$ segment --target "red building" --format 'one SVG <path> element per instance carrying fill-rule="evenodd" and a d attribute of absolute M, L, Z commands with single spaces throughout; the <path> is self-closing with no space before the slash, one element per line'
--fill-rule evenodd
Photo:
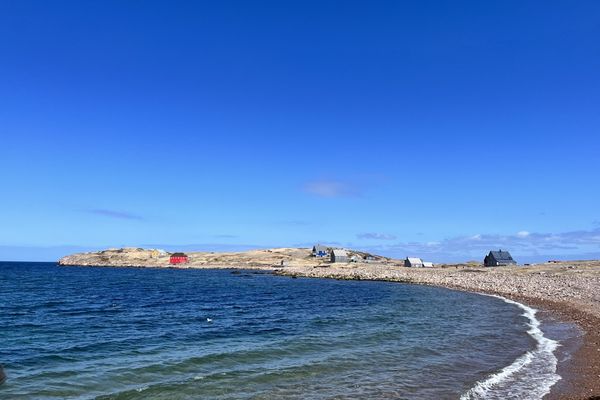
<path fill-rule="evenodd" d="M 188 261 L 188 257 L 186 254 L 179 252 L 177 253 L 175 253 L 171 254 L 170 259 L 170 264 L 178 264 L 187 263 Z"/>

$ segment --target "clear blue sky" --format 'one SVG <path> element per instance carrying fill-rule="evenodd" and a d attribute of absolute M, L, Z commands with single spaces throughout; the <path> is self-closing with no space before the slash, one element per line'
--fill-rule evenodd
<path fill-rule="evenodd" d="M 116 246 L 158 246 L 170 249 L 242 249 L 255 246 L 294 246 L 322 242 L 371 250 L 396 257 L 415 255 L 436 261 L 481 258 L 487 250 L 500 247 L 512 250 L 521 260 L 600 256 L 600 1 L 479 1 L 279 2 L 25 1 L 0 2 L 0 259 L 52 260 L 69 251 Z"/>

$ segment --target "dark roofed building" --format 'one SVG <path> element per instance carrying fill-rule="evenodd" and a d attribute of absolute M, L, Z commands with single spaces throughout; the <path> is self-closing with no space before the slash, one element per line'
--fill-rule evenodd
<path fill-rule="evenodd" d="M 188 257 L 186 254 L 179 252 L 171 254 L 170 259 L 170 264 L 178 264 L 187 263 L 188 261 Z"/>
<path fill-rule="evenodd" d="M 317 245 L 313 246 L 312 253 L 314 257 L 326 257 L 329 253 L 328 249 L 326 246 L 319 244 L 315 244 Z"/>
<path fill-rule="evenodd" d="M 488 255 L 484 259 L 484 265 L 487 267 L 500 266 L 513 265 L 517 264 L 508 251 L 497 250 L 499 251 L 490 251 Z"/>

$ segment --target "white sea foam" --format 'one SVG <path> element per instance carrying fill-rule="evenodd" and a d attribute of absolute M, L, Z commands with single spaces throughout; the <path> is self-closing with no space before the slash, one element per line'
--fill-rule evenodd
<path fill-rule="evenodd" d="M 536 348 L 519 357 L 511 364 L 494 374 L 479 382 L 467 392 L 461 396 L 461 400 L 476 399 L 505 399 L 509 398 L 530 399 L 540 399 L 549 392 L 551 387 L 562 378 L 556 373 L 557 359 L 553 352 L 559 345 L 557 341 L 545 337 L 539 326 L 540 322 L 535 315 L 537 310 L 520 303 L 495 295 L 489 295 L 499 298 L 508 303 L 516 305 L 524 310 L 523 316 L 529 319 L 529 327 L 528 334 L 537 341 Z"/>

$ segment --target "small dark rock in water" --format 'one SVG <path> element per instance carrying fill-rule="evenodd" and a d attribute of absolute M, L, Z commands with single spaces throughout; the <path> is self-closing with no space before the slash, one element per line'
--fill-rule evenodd
<path fill-rule="evenodd" d="M 2 385 L 6 380 L 6 375 L 2 366 L 0 364 L 0 385 Z"/>

